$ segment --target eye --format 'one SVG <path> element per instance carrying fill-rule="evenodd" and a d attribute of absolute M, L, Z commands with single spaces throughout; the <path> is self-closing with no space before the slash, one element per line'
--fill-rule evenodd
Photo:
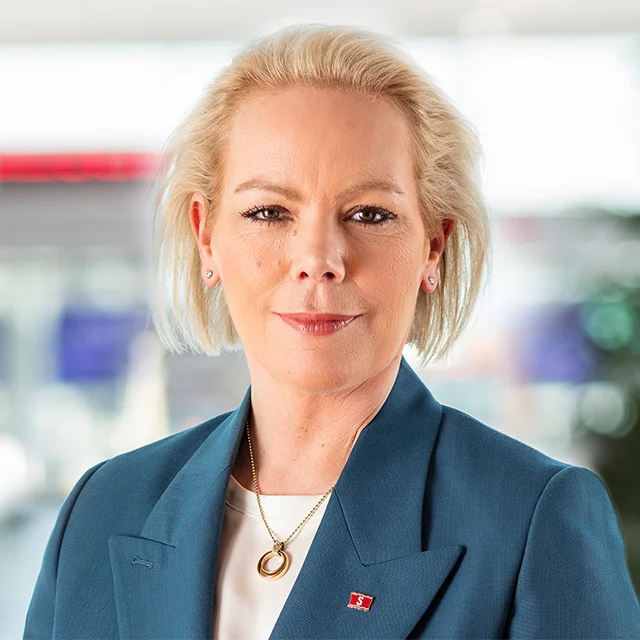
<path fill-rule="evenodd" d="M 364 224 L 370 226 L 377 226 L 385 224 L 397 216 L 382 208 L 374 205 L 366 205 L 359 208 L 353 215 L 355 216 L 362 213 L 365 214 L 365 219 L 357 219 L 352 216 L 352 219 L 359 224 Z M 376 216 L 379 218 L 376 220 Z"/>
<path fill-rule="evenodd" d="M 265 217 L 258 217 L 258 214 L 264 213 L 267 214 L 279 214 L 283 212 L 282 208 L 274 205 L 260 205 L 258 206 L 254 206 L 245 211 L 241 211 L 239 214 L 246 218 L 250 218 L 252 221 L 270 224 L 283 222 L 284 218 L 275 216 Z"/>
<path fill-rule="evenodd" d="M 359 224 L 370 226 L 380 226 L 385 224 L 396 218 L 397 216 L 383 208 L 375 205 L 362 205 L 348 218 Z M 286 218 L 280 215 L 286 210 L 279 206 L 275 205 L 256 205 L 245 211 L 238 212 L 244 217 L 248 218 L 255 222 L 269 224 L 276 224 L 285 222 Z M 363 213 L 364 219 L 359 219 L 355 217 Z"/>

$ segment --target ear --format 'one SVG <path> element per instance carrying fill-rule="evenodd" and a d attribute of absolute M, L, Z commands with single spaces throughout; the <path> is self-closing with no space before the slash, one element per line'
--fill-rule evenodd
<path fill-rule="evenodd" d="M 440 260 L 443 253 L 446 241 L 452 231 L 454 222 L 452 219 L 444 218 L 436 227 L 429 240 L 428 255 L 424 264 L 422 273 L 421 288 L 427 293 L 431 293 L 438 286 L 437 277 L 437 268 Z M 434 278 L 434 284 L 429 283 L 429 277 Z"/>
<path fill-rule="evenodd" d="M 189 216 L 191 227 L 197 242 L 202 264 L 202 278 L 206 285 L 213 286 L 220 280 L 220 274 L 213 255 L 211 234 L 207 224 L 207 212 L 208 202 L 201 192 L 195 192 L 191 199 L 189 209 Z M 206 278 L 206 272 L 212 271 L 212 277 Z"/>

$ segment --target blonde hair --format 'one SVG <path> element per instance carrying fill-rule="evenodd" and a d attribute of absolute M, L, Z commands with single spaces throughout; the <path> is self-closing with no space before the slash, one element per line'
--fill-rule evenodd
<path fill-rule="evenodd" d="M 480 186 L 480 163 L 483 154 L 475 129 L 460 113 L 434 81 L 389 38 L 356 27 L 307 24 L 285 28 L 249 43 L 205 88 L 203 94 L 166 141 L 158 176 L 158 190 L 154 214 L 154 285 L 150 311 L 159 337 L 166 348 L 177 353 L 189 349 L 211 355 L 243 348 L 225 300 L 221 282 L 211 288 L 202 281 L 199 249 L 189 221 L 190 200 L 195 192 L 202 192 L 214 210 L 221 182 L 226 138 L 233 116 L 251 91 L 300 85 L 347 89 L 372 98 L 383 96 L 395 103 L 405 114 L 411 129 L 417 185 L 426 231 L 447 217 L 454 223 L 441 257 L 437 289 L 428 295 L 420 288 L 407 344 L 414 345 L 423 363 L 444 357 L 469 322 L 489 266 L 490 232 L 487 209 Z"/>

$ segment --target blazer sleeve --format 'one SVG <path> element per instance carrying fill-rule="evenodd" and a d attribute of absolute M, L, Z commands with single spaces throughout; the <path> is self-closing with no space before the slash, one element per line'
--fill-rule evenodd
<path fill-rule="evenodd" d="M 56 597 L 57 571 L 59 555 L 64 535 L 71 513 L 81 491 L 91 476 L 106 460 L 86 470 L 76 483 L 61 506 L 54 526 L 46 545 L 40 570 L 31 599 L 26 616 L 23 636 L 24 640 L 41 640 L 53 638 Z"/>
<path fill-rule="evenodd" d="M 640 640 L 640 605 L 627 568 L 624 544 L 619 525 L 618 515 L 605 484 L 597 474 L 583 467 L 567 466 L 556 473 L 545 486 L 533 513 L 515 591 L 507 637 L 511 639 L 525 639 Z"/>

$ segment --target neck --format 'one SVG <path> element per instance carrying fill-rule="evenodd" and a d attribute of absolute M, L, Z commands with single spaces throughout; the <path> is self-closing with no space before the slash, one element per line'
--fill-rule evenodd
<path fill-rule="evenodd" d="M 330 393 L 312 393 L 279 381 L 254 362 L 249 362 L 251 377 L 251 404 L 249 427 L 253 456 L 261 495 L 323 495 L 336 483 L 358 437 L 384 404 L 396 379 L 400 363 L 401 354 L 380 371 L 359 384 Z M 245 423 L 245 430 L 232 472 L 236 480 L 247 489 L 254 491 L 252 471 Z"/>

